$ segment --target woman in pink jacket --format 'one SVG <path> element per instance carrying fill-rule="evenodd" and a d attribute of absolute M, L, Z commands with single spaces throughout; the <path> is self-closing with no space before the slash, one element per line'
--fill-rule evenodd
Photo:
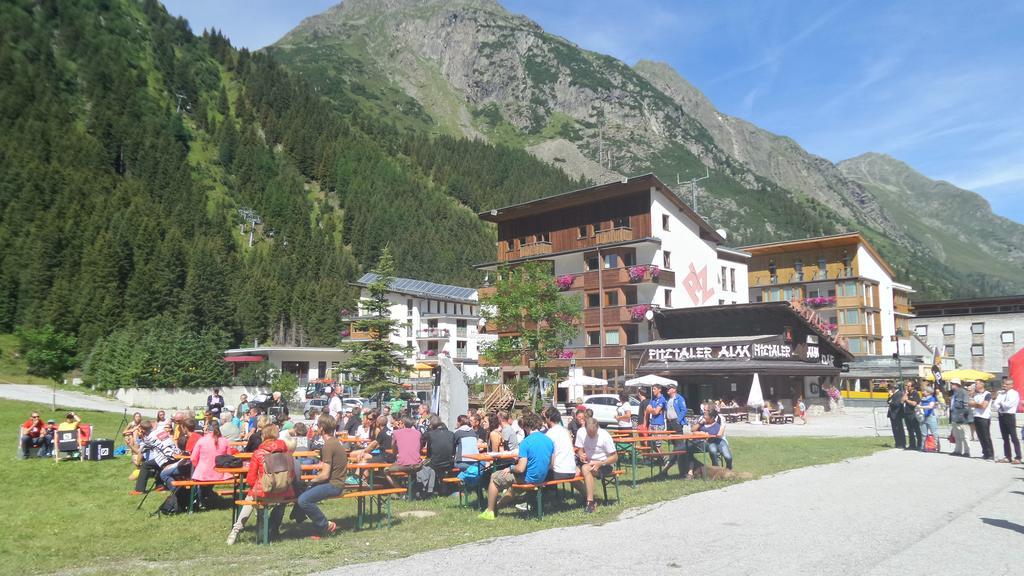
<path fill-rule="evenodd" d="M 231 478 L 230 474 L 219 473 L 215 471 L 216 463 L 216 457 L 228 453 L 231 441 L 221 436 L 219 421 L 211 420 L 203 437 L 197 441 L 191 453 L 191 460 L 193 467 L 191 479 L 195 481 L 222 481 Z"/>

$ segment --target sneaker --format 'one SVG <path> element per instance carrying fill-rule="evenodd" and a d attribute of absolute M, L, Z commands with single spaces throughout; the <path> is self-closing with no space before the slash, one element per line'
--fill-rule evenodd
<path fill-rule="evenodd" d="M 1015 459 L 1011 461 L 1011 464 L 1017 465 L 1021 464 L 1021 460 L 1017 459 Z"/>
<path fill-rule="evenodd" d="M 585 512 L 588 513 L 592 513 L 596 512 L 596 502 L 592 501 L 588 501 L 586 504 L 585 508 Z"/>
<path fill-rule="evenodd" d="M 158 486 L 152 491 L 159 492 L 163 492 L 167 491 L 167 488 L 165 486 L 161 485 L 159 486 Z"/>
<path fill-rule="evenodd" d="M 329 521 L 324 531 L 325 535 L 333 535 L 337 530 L 337 525 L 334 521 Z"/>
<path fill-rule="evenodd" d="M 360 480 L 355 476 L 349 476 L 345 481 L 346 486 L 347 485 L 358 485 L 360 484 Z"/>
<path fill-rule="evenodd" d="M 485 510 L 484 512 L 480 513 L 477 517 L 482 520 L 488 520 L 492 521 L 496 519 L 494 511 L 489 510 Z"/>
<path fill-rule="evenodd" d="M 1009 463 L 1009 460 L 1004 458 L 1002 459 L 996 460 L 996 463 Z"/>
<path fill-rule="evenodd" d="M 131 490 L 129 493 L 129 495 L 136 496 L 144 494 L 144 492 L 136 490 Z"/>
<path fill-rule="evenodd" d="M 226 544 L 230 546 L 236 542 L 237 537 L 239 533 L 239 530 L 235 528 L 232 528 L 228 535 L 226 539 Z"/>
<path fill-rule="evenodd" d="M 530 505 L 531 504 L 523 502 L 525 503 L 520 503 L 515 505 L 515 509 L 525 512 L 529 512 L 531 509 Z"/>

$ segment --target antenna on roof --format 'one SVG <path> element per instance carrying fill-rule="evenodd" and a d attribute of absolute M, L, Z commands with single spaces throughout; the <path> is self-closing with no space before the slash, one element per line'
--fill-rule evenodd
<path fill-rule="evenodd" d="M 691 207 L 695 213 L 697 212 L 696 189 L 697 191 L 696 183 L 709 178 L 709 168 L 705 165 L 706 174 L 704 177 L 694 178 L 688 181 L 681 181 L 678 172 L 677 175 L 677 185 L 681 188 L 683 184 L 689 184 L 691 193 Z"/>

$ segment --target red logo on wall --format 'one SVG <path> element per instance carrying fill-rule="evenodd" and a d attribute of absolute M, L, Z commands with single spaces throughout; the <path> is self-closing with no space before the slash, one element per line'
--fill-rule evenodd
<path fill-rule="evenodd" d="M 693 263 L 689 263 L 689 274 L 683 279 L 683 286 L 689 295 L 694 304 L 699 306 L 704 304 L 714 296 L 715 290 L 707 283 L 707 268 L 706 264 L 698 273 Z"/>

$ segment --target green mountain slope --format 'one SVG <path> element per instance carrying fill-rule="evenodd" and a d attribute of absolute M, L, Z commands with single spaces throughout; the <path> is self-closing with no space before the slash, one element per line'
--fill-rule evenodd
<path fill-rule="evenodd" d="M 976 193 L 958 188 L 946 182 L 931 180 L 904 163 L 885 155 L 870 153 L 840 162 L 837 167 L 848 178 L 861 184 L 895 220 L 904 226 L 907 234 L 919 239 L 937 259 L 980 285 L 980 290 L 986 293 L 1009 293 L 1021 291 L 1024 277 L 1024 225 L 993 214 L 987 201 Z"/>
<path fill-rule="evenodd" d="M 172 383 L 195 366 L 170 369 L 168 357 L 187 354 L 167 339 L 214 351 L 245 341 L 331 346 L 339 340 L 341 308 L 352 307 L 356 291 L 349 285 L 390 243 L 401 275 L 471 285 L 480 280 L 471 265 L 494 257 L 494 231 L 475 216 L 482 206 L 526 200 L 583 185 L 523 151 L 414 131 L 417 115 L 391 101 L 397 123 L 367 112 L 367 101 L 354 96 L 322 99 L 314 88 L 264 54 L 235 50 L 218 31 L 194 35 L 184 20 L 170 17 L 156 0 L 110 0 L 84 3 L 7 0 L 0 3 L 0 192 L 0 330 L 49 324 L 78 336 L 81 361 L 100 354 L 104 365 L 138 380 Z M 148 337 L 165 357 L 137 356 Z"/>
<path fill-rule="evenodd" d="M 509 13 L 494 0 L 349 0 L 305 21 L 267 50 L 337 102 L 356 97 L 363 108 L 385 117 L 406 116 L 403 125 L 411 129 L 481 138 L 523 149 L 566 171 L 598 182 L 641 172 L 654 172 L 667 182 L 701 176 L 709 169 L 712 178 L 703 182 L 698 207 L 714 224 L 726 227 L 735 241 L 741 244 L 858 229 L 875 243 L 904 279 L 929 297 L 978 294 L 1000 289 L 998 283 L 978 283 L 976 278 L 951 266 L 912 232 L 918 228 L 915 214 L 899 214 L 916 220 L 910 224 L 901 223 L 876 195 L 826 160 L 807 153 L 794 141 L 718 112 L 705 97 L 667 65 L 642 61 L 632 68 L 613 58 L 582 49 L 563 38 L 549 34 L 527 18 Z M 405 114 L 395 104 L 403 94 L 416 102 L 415 113 Z M 989 255 L 985 265 L 998 263 Z"/>

